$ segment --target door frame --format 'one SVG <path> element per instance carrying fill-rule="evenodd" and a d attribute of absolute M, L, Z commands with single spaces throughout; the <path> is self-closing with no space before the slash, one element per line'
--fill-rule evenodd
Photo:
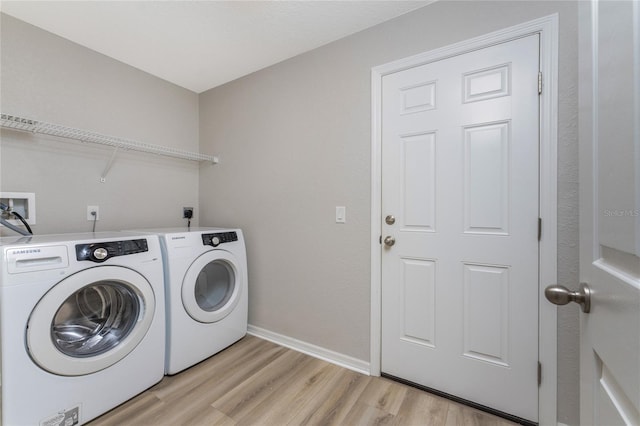
<path fill-rule="evenodd" d="M 557 424 L 557 314 L 556 307 L 546 302 L 543 289 L 548 285 L 557 283 L 557 147 L 558 95 L 558 14 L 554 14 L 474 38 L 372 68 L 371 73 L 372 136 L 371 141 L 371 263 L 370 374 L 378 377 L 381 373 L 381 312 L 382 308 L 381 291 L 381 219 L 383 215 L 381 202 L 382 178 L 382 104 L 382 78 L 386 75 L 534 34 L 540 34 L 540 68 L 543 78 L 543 88 L 540 100 L 539 204 L 539 214 L 543 224 L 539 246 L 539 301 L 539 361 L 543 366 L 541 383 L 539 387 L 539 424 Z"/>

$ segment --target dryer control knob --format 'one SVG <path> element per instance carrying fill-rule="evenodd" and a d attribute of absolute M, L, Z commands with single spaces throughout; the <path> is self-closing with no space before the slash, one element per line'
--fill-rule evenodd
<path fill-rule="evenodd" d="M 107 249 L 103 248 L 99 248 L 95 250 L 94 249 L 93 255 L 96 259 L 101 260 L 105 259 L 108 255 L 108 253 Z"/>
<path fill-rule="evenodd" d="M 220 243 L 221 242 L 219 237 L 215 236 L 213 238 L 212 236 L 211 242 L 214 247 L 218 246 Z"/>

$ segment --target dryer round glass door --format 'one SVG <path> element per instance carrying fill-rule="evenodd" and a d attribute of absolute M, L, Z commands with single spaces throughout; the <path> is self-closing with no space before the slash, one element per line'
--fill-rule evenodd
<path fill-rule="evenodd" d="M 194 261 L 185 274 L 182 289 L 182 300 L 186 311 L 194 320 L 204 323 L 210 323 L 218 321 L 230 314 L 239 302 L 242 289 L 242 271 L 236 266 L 238 262 L 232 254 L 223 250 L 213 250 L 203 254 Z"/>
<path fill-rule="evenodd" d="M 26 335 L 29 353 L 34 362 L 51 373 L 68 376 L 90 374 L 113 365 L 131 352 L 144 337 L 152 322 L 155 310 L 155 297 L 150 284 L 142 275 L 128 268 L 113 266 L 101 266 L 81 271 L 63 280 L 46 293 L 33 310 L 29 319 Z"/>

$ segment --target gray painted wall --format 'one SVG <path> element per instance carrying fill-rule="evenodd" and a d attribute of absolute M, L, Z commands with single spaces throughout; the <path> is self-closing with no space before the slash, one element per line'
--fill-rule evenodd
<path fill-rule="evenodd" d="M 198 119 L 198 95 L 102 55 L 3 14 L 0 21 L 1 39 L 0 111 L 8 113 L 153 144 L 198 151 L 199 138 Z M 36 193 L 37 223 L 33 228 L 37 234 L 90 231 L 92 227 L 86 216 L 87 205 L 99 205 L 100 217 L 96 229 L 100 231 L 156 226 L 177 226 L 186 224 L 182 218 L 182 206 L 196 206 L 196 220 L 198 216 L 199 163 L 134 152 L 119 152 L 104 184 L 99 179 L 112 153 L 111 148 L 4 130 L 1 138 L 0 190 L 12 192 L 32 192 Z M 0 235 L 18 235 L 1 227 Z"/>
<path fill-rule="evenodd" d="M 370 125 L 370 69 L 375 66 L 557 12 L 560 17 L 558 253 L 560 282 L 573 286 L 578 282 L 577 175 L 577 2 L 464 2 L 437 2 L 427 7 L 203 93 L 200 98 L 201 150 L 219 153 L 222 163 L 200 173 L 201 224 L 243 227 L 247 239 L 250 288 L 250 324 L 364 360 L 369 361 L 370 295 Z M 578 351 L 576 310 L 559 310 L 559 422 L 578 424 L 578 376 L 576 370 Z M 347 206 L 346 224 L 334 224 L 335 206 Z"/>

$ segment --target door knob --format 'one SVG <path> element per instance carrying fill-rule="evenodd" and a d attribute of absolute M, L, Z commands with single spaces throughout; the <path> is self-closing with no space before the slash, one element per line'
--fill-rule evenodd
<path fill-rule="evenodd" d="M 385 219 L 386 224 L 391 225 L 393 225 L 394 224 L 396 219 L 395 218 L 393 215 L 387 215 Z"/>
<path fill-rule="evenodd" d="M 390 247 L 394 245 L 395 243 L 395 238 L 391 236 L 386 236 L 384 240 L 384 244 L 388 247 Z"/>
<path fill-rule="evenodd" d="M 552 303 L 558 305 L 565 305 L 571 302 L 575 302 L 581 305 L 582 310 L 585 314 L 590 312 L 591 296 L 591 288 L 585 283 L 581 283 L 578 291 L 573 292 L 561 285 L 554 285 L 548 286 L 545 290 L 545 298 Z"/>

